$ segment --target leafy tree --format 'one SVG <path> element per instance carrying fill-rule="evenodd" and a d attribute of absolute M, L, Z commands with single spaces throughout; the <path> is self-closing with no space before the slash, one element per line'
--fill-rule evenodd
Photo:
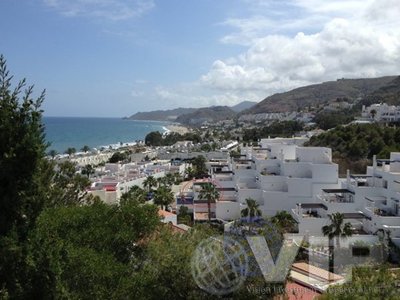
<path fill-rule="evenodd" d="M 177 219 L 178 223 L 180 224 L 182 223 L 187 225 L 190 226 L 192 225 L 192 220 L 191 215 L 188 210 L 189 210 L 187 206 L 181 205 L 178 212 Z"/>
<path fill-rule="evenodd" d="M 202 155 L 198 155 L 197 157 L 193 159 L 192 163 L 195 175 L 195 177 L 199 177 L 197 178 L 203 177 L 208 174 L 208 171 L 205 164 L 206 160 L 204 156 Z"/>
<path fill-rule="evenodd" d="M 164 208 L 166 209 L 175 199 L 174 195 L 170 188 L 165 186 L 160 186 L 155 192 L 154 199 L 154 203 L 162 208 Z"/>
<path fill-rule="evenodd" d="M 329 262 L 329 271 L 333 273 L 334 272 L 333 259 L 333 253 L 334 247 L 333 242 L 336 238 L 336 247 L 340 248 L 340 238 L 347 237 L 352 235 L 352 228 L 350 222 L 344 223 L 344 215 L 340 213 L 334 213 L 328 216 L 331 223 L 330 225 L 326 225 L 322 227 L 322 233 L 329 238 L 329 253 L 330 257 Z"/>
<path fill-rule="evenodd" d="M 262 215 L 262 213 L 260 209 L 259 210 L 259 205 L 255 200 L 251 198 L 248 198 L 244 201 L 246 201 L 247 208 L 243 209 L 241 212 L 242 217 L 243 217 L 247 218 L 249 222 L 253 221 L 255 217 L 258 217 Z"/>
<path fill-rule="evenodd" d="M 50 156 L 54 159 L 54 157 L 59 153 L 55 150 L 53 149 L 49 151 L 48 154 Z"/>
<path fill-rule="evenodd" d="M 109 160 L 109 163 L 116 163 L 127 160 L 129 156 L 127 152 L 120 152 L 118 151 L 114 153 Z"/>
<path fill-rule="evenodd" d="M 155 176 L 149 176 L 144 180 L 143 185 L 146 189 L 147 187 L 148 192 L 151 192 L 152 188 L 152 187 L 156 187 L 157 186 L 157 182 L 156 178 L 153 177 Z"/>
<path fill-rule="evenodd" d="M 145 140 L 145 144 L 149 146 L 160 146 L 163 144 L 162 139 L 162 135 L 160 132 L 156 131 L 152 132 L 150 132 L 150 133 L 146 135 Z"/>
<path fill-rule="evenodd" d="M 291 214 L 290 214 L 286 211 L 280 211 L 276 213 L 276 215 L 271 218 L 272 223 L 276 225 L 280 228 L 281 228 L 283 232 L 289 232 L 293 231 L 295 226 L 296 226 L 296 222 L 293 218 Z"/>
<path fill-rule="evenodd" d="M 75 205 L 85 203 L 85 198 L 87 194 L 86 189 L 90 186 L 90 182 L 88 177 L 82 175 L 77 173 L 76 168 L 76 164 L 69 161 L 66 161 L 61 163 L 56 166 L 56 171 L 51 180 L 52 184 L 50 189 L 47 192 L 48 197 L 50 206 L 54 206 Z"/>
<path fill-rule="evenodd" d="M 89 178 L 91 177 L 89 176 L 95 173 L 95 170 L 91 164 L 89 164 L 85 165 L 82 169 L 81 172 L 83 175 L 87 175 L 88 179 Z"/>
<path fill-rule="evenodd" d="M 199 199 L 203 200 L 207 200 L 208 212 L 208 221 L 210 224 L 211 220 L 211 203 L 215 203 L 218 198 L 219 200 L 220 195 L 218 190 L 217 189 L 214 184 L 208 182 L 208 183 L 203 184 L 199 193 Z"/>
<path fill-rule="evenodd" d="M 137 261 L 141 261 L 140 257 L 143 249 L 139 242 L 151 234 L 159 224 L 159 219 L 156 206 L 150 205 L 141 205 L 133 201 L 129 201 L 116 205 L 108 205 L 101 202 L 96 202 L 91 205 L 53 208 L 43 212 L 39 218 L 35 229 L 30 236 L 29 248 L 30 252 L 29 259 L 32 269 L 30 290 L 29 294 L 31 298 L 41 299 L 46 298 L 103 299 L 112 299 L 120 288 L 120 283 L 130 277 Z"/>
<path fill-rule="evenodd" d="M 71 156 L 76 153 L 76 149 L 73 147 L 69 147 L 65 152 L 65 154 L 69 154 L 67 155 Z"/>
<path fill-rule="evenodd" d="M 131 187 L 129 191 L 126 193 L 124 193 L 121 195 L 120 202 L 121 203 L 125 201 L 136 201 L 140 203 L 145 203 L 147 199 L 147 192 L 143 189 L 136 185 L 132 187 Z"/>
<path fill-rule="evenodd" d="M 357 267 L 352 270 L 352 280 L 341 285 L 329 287 L 325 294 L 318 298 L 322 300 L 331 300 L 360 299 L 372 300 L 379 299 L 398 299 L 399 290 L 398 283 L 400 279 L 400 273 L 396 270 L 390 270 L 387 266 L 383 265 L 376 269 L 369 267 Z"/>
<path fill-rule="evenodd" d="M 85 152 L 85 153 L 89 151 L 90 151 L 90 147 L 86 145 L 84 145 L 81 149 L 81 151 Z"/>

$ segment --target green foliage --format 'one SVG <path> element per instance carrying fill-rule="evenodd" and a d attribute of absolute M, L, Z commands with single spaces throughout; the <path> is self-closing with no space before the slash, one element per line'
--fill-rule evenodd
<path fill-rule="evenodd" d="M 259 207 L 259 205 L 255 200 L 251 198 L 246 198 L 248 199 L 245 199 L 247 207 L 242 210 L 241 212 L 241 216 L 249 219 L 250 222 L 254 217 L 258 217 L 262 215 L 262 213 Z"/>
<path fill-rule="evenodd" d="M 39 183 L 35 178 L 40 176 L 41 170 L 46 167 L 47 162 L 44 161 L 45 152 L 47 145 L 45 141 L 44 130 L 42 123 L 42 113 L 40 107 L 44 99 L 44 92 L 36 99 L 32 99 L 33 87 L 26 87 L 25 80 L 20 81 L 16 87 L 12 88 L 12 77 L 7 70 L 5 58 L 0 55 L 0 162 L 0 237 L 7 234 L 14 226 L 20 228 L 32 225 L 41 208 L 44 204 L 45 199 L 38 194 L 40 188 Z"/>
<path fill-rule="evenodd" d="M 151 146 L 170 146 L 174 144 L 179 141 L 191 141 L 194 143 L 199 143 L 203 140 L 202 139 L 200 135 L 196 133 L 190 132 L 184 134 L 180 134 L 175 132 L 172 132 L 164 136 L 159 132 L 157 130 L 146 135 L 145 140 L 146 145 Z"/>
<path fill-rule="evenodd" d="M 76 168 L 76 164 L 69 161 L 65 161 L 57 165 L 55 174 L 51 177 L 51 187 L 46 193 L 49 200 L 49 207 L 69 205 L 75 205 L 85 203 L 85 198 L 87 194 L 86 189 L 90 184 L 88 177 L 77 173 Z"/>
<path fill-rule="evenodd" d="M 47 210 L 39 217 L 36 228 L 31 234 L 29 246 L 30 252 L 29 259 L 32 273 L 30 277 L 32 281 L 30 295 L 34 298 L 40 298 L 111 299 L 123 280 L 131 275 L 135 264 L 143 249 L 135 243 L 144 238 L 154 230 L 159 223 L 156 206 L 150 205 L 141 205 L 133 201 L 128 201 L 119 207 L 115 205 L 109 205 L 98 202 L 88 206 L 61 207 Z"/>
<path fill-rule="evenodd" d="M 318 299 L 325 300 L 336 299 L 340 300 L 349 299 L 359 300 L 392 299 L 399 299 L 399 289 L 398 285 L 400 278 L 399 270 L 389 270 L 386 266 L 382 266 L 378 269 L 375 269 L 367 267 L 358 267 L 353 269 L 353 273 L 352 280 L 342 285 L 330 287 L 325 294 Z"/>
<path fill-rule="evenodd" d="M 343 111 L 327 112 L 322 111 L 315 116 L 314 121 L 318 126 L 320 128 L 324 130 L 330 129 L 338 126 L 341 125 L 347 124 L 354 120 L 354 116 L 356 115 L 356 112 L 355 112 L 349 113 L 348 109 Z M 358 114 L 360 112 L 358 111 L 357 111 Z"/>
<path fill-rule="evenodd" d="M 118 151 L 114 153 L 109 160 L 109 163 L 119 163 L 117 162 L 127 161 L 129 158 L 129 153 L 127 152 L 120 152 Z"/>
<path fill-rule="evenodd" d="M 197 157 L 192 160 L 193 172 L 194 177 L 202 178 L 208 174 L 208 171 L 205 164 L 206 160 L 204 156 L 202 155 L 198 155 Z"/>
<path fill-rule="evenodd" d="M 303 130 L 303 123 L 296 121 L 285 121 L 279 122 L 277 121 L 266 127 L 249 129 L 245 129 L 243 135 L 243 141 L 250 142 L 248 141 L 253 141 L 257 142 L 260 138 L 275 137 L 290 137 L 299 131 Z"/>
<path fill-rule="evenodd" d="M 178 224 L 185 224 L 189 226 L 192 226 L 192 217 L 188 210 L 189 210 L 187 206 L 181 205 L 183 206 L 180 206 L 177 217 L 177 220 Z"/>
<path fill-rule="evenodd" d="M 354 161 L 355 160 L 370 158 L 374 155 L 376 155 L 380 158 L 389 158 L 390 151 L 400 151 L 400 128 L 388 127 L 384 127 L 377 124 L 366 124 L 364 125 L 350 125 L 345 127 L 341 126 L 326 132 L 317 136 L 313 136 L 307 145 L 312 146 L 322 146 L 332 148 L 335 157 L 348 158 Z"/>
<path fill-rule="evenodd" d="M 280 228 L 282 232 L 286 233 L 287 232 L 293 232 L 296 226 L 296 222 L 292 216 L 291 214 L 286 211 L 279 211 L 271 218 L 271 222 L 279 228 Z"/>
<path fill-rule="evenodd" d="M 165 186 L 161 186 L 155 191 L 154 198 L 154 204 L 158 205 L 162 208 L 166 208 L 175 201 L 174 195 L 169 187 Z"/>
<path fill-rule="evenodd" d="M 67 151 L 66 149 L 65 154 L 72 155 L 75 153 L 76 153 L 76 149 L 73 147 L 69 147 L 71 148 L 67 148 Z"/>
<path fill-rule="evenodd" d="M 219 199 L 220 195 L 218 190 L 217 189 L 214 184 L 210 183 L 206 183 L 204 184 L 203 184 L 199 194 L 199 199 L 203 200 L 207 200 L 208 212 L 208 220 L 210 223 L 211 219 L 211 203 L 215 203 L 215 201 Z"/>

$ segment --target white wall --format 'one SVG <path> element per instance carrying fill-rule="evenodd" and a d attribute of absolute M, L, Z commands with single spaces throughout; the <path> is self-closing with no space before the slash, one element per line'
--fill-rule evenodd
<path fill-rule="evenodd" d="M 216 205 L 216 218 L 222 219 L 225 220 L 232 220 L 239 219 L 240 217 L 240 213 L 241 209 L 240 207 L 240 203 L 236 202 L 224 201 L 218 201 Z"/>

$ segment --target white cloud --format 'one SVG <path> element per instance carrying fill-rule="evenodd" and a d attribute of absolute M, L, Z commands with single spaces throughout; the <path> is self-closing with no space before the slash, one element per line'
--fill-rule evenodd
<path fill-rule="evenodd" d="M 92 17 L 116 21 L 121 20 L 125 20 L 130 18 L 139 16 L 143 14 L 154 7 L 154 0 L 129 0 L 125 1 L 121 0 L 43 0 L 46 5 L 66 16 L 73 17 Z"/>
<path fill-rule="evenodd" d="M 398 74 L 400 69 L 400 8 L 396 0 L 356 1 L 338 0 L 331 1 L 313 0 L 294 0 L 284 2 L 289 5 L 301 8 L 300 17 L 292 14 L 282 20 L 282 26 L 279 30 L 273 29 L 280 24 L 278 20 L 268 17 L 263 18 L 259 16 L 239 20 L 229 19 L 223 24 L 232 26 L 240 30 L 222 38 L 223 42 L 245 41 L 249 48 L 234 59 L 225 60 L 221 59 L 215 61 L 208 73 L 204 74 L 200 79 L 205 88 L 214 89 L 217 93 L 230 91 L 236 93 L 252 92 L 260 96 L 259 100 L 270 94 L 291 89 L 300 86 L 340 78 L 348 78 L 371 77 Z M 304 33 L 299 31 L 310 32 L 310 20 L 321 22 L 321 28 L 314 29 L 314 33 Z M 299 32 L 295 34 L 284 33 L 297 27 L 292 25 L 297 23 Z M 265 3 L 256 1 L 256 5 L 261 7 Z"/>

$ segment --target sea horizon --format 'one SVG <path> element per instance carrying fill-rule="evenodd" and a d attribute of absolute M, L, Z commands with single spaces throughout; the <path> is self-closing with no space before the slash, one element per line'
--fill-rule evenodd
<path fill-rule="evenodd" d="M 51 143 L 47 150 L 55 150 L 60 153 L 64 153 L 66 149 L 72 147 L 79 151 L 85 144 L 91 148 L 105 148 L 111 145 L 130 143 L 141 140 L 144 140 L 146 135 L 152 131 L 159 131 L 163 133 L 167 131 L 167 127 L 171 122 L 133 120 L 115 117 L 97 117 L 43 116 L 43 122 L 45 126 L 46 141 Z"/>

